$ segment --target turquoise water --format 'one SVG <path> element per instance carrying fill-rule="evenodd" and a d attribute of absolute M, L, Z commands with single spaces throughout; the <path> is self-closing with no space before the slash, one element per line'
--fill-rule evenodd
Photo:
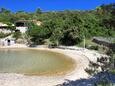
<path fill-rule="evenodd" d="M 3 73 L 15 73 L 31 75 L 54 75 L 65 74 L 69 71 L 73 69 L 74 63 L 72 59 L 67 58 L 67 56 L 63 55 L 63 54 L 46 51 L 40 50 L 23 49 L 0 49 L 0 72 Z"/>

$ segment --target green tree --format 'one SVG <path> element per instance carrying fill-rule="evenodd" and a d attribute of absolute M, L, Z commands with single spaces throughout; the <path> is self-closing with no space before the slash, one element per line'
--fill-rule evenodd
<path fill-rule="evenodd" d="M 37 8 L 35 13 L 37 14 L 41 14 L 42 12 L 43 11 L 39 8 Z"/>
<path fill-rule="evenodd" d="M 17 41 L 17 39 L 22 38 L 22 36 L 21 32 L 17 30 L 17 32 L 16 30 L 13 34 L 13 36 Z"/>

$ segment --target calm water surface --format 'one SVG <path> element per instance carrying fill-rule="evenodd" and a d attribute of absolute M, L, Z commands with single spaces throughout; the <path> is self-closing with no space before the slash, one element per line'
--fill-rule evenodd
<path fill-rule="evenodd" d="M 38 50 L 24 49 L 0 49 L 0 72 L 3 73 L 15 73 L 31 75 L 54 75 L 65 74 L 69 71 L 73 69 L 74 65 L 74 61 L 72 59 L 68 58 L 62 54 L 46 51 L 40 50 L 42 51 Z"/>

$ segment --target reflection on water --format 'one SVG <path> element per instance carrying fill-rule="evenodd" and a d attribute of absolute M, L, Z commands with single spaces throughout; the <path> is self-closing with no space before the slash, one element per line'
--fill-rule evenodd
<path fill-rule="evenodd" d="M 67 57 L 61 54 L 47 51 L 34 50 L 26 49 L 0 49 L 0 72 L 5 73 L 17 73 L 33 75 L 47 75 L 64 74 L 68 72 L 66 71 L 72 70 L 74 65 L 74 63 L 72 59 L 66 58 L 64 57 Z"/>

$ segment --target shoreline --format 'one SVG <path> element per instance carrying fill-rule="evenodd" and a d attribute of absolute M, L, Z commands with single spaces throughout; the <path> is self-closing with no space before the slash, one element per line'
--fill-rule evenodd
<path fill-rule="evenodd" d="M 42 50 L 47 50 L 53 52 L 60 53 L 66 55 L 66 56 L 71 58 L 72 59 L 76 62 L 76 66 L 74 70 L 70 72 L 65 75 L 59 76 L 26 76 L 22 74 L 6 73 L 0 73 L 0 86 L 37 86 L 35 85 L 40 86 L 52 86 L 63 83 L 64 82 L 67 80 L 76 80 L 82 78 L 89 78 L 90 76 L 85 72 L 85 68 L 87 68 L 89 64 L 89 60 L 93 60 L 96 61 L 96 57 L 88 57 L 87 53 L 91 51 L 87 50 L 87 49 L 82 51 L 82 50 L 77 51 L 75 50 L 60 49 L 54 48 L 55 49 L 43 48 L 36 48 L 20 47 L 21 48 L 13 47 L 9 47 L 11 48 L 6 47 L 6 48 L 3 49 L 9 49 L 13 48 L 20 49 L 27 49 Z M 0 49 L 2 49 L 1 47 Z M 90 54 L 89 56 L 91 56 Z M 32 84 L 29 84 L 30 83 Z M 20 85 L 21 84 L 23 85 Z"/>

